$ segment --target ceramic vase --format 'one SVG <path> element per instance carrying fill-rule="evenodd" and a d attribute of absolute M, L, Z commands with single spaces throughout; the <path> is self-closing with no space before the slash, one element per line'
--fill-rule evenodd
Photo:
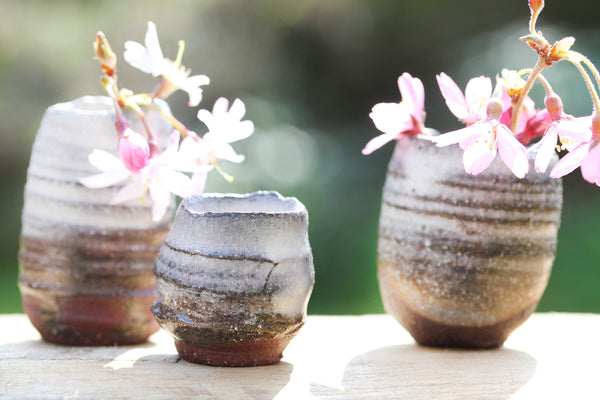
<path fill-rule="evenodd" d="M 562 203 L 562 183 L 544 174 L 536 174 L 531 164 L 529 174 L 523 179 L 517 179 L 498 157 L 483 173 L 473 177 L 464 171 L 461 149 L 457 146 L 438 148 L 429 141 L 406 137 L 398 142 L 388 168 L 383 194 L 379 228 L 378 253 L 378 275 L 382 299 L 386 310 L 402 324 L 420 345 L 465 348 L 492 348 L 500 346 L 514 329 L 526 320 L 535 309 L 547 285 L 555 255 Z"/>
<path fill-rule="evenodd" d="M 70 345 L 100 345 L 131 344 L 143 342 L 159 328 L 149 310 L 157 294 L 152 272 L 158 250 L 168 231 L 173 213 L 173 208 L 159 221 L 152 221 L 151 203 L 137 200 L 117 205 L 109 203 L 120 186 L 103 189 L 89 189 L 81 185 L 77 179 L 100 173 L 87 159 L 93 149 L 101 149 L 117 155 L 118 140 L 114 123 L 115 117 L 112 103 L 108 97 L 83 97 L 73 101 L 52 106 L 45 113 L 33 146 L 25 189 L 22 222 L 19 283 L 24 310 L 45 341 Z M 166 145 L 170 127 L 167 121 L 156 112 L 149 112 L 146 120 L 161 144 Z M 125 113 L 132 128 L 138 132 L 146 132 L 137 115 Z"/>
<path fill-rule="evenodd" d="M 279 363 L 283 350 L 304 324 L 308 300 L 314 283 L 313 259 L 308 239 L 308 215 L 304 206 L 294 198 L 285 198 L 275 192 L 258 192 L 246 195 L 203 195 L 185 199 L 178 209 L 172 228 L 160 250 L 154 271 L 158 286 L 158 297 L 152 309 L 161 326 L 174 337 L 177 350 L 183 359 L 192 362 L 220 366 L 253 366 Z"/>

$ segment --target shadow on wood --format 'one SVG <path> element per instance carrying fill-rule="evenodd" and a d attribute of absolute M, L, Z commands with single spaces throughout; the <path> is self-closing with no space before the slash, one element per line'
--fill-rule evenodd
<path fill-rule="evenodd" d="M 519 390 L 534 376 L 537 366 L 537 360 L 525 352 L 503 348 L 494 350 L 474 351 L 435 349 L 414 345 L 398 345 L 377 349 L 360 355 L 352 359 L 345 369 L 342 383 L 343 390 L 311 383 L 311 393 L 321 399 L 336 399 L 343 395 L 350 398 L 371 399 L 379 398 L 394 399 L 470 398 L 505 399 Z"/>

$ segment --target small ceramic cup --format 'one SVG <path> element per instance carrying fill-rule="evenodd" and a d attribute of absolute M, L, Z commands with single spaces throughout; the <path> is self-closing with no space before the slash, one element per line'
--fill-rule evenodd
<path fill-rule="evenodd" d="M 230 195 L 208 194 L 185 199 L 179 207 L 172 228 L 159 252 L 154 271 L 158 287 L 158 298 L 153 305 L 152 310 L 160 325 L 174 337 L 177 350 L 185 361 L 220 366 L 253 366 L 279 363 L 283 350 L 304 324 L 308 300 L 314 283 L 313 259 L 308 238 L 308 214 L 306 209 L 296 198 L 285 198 L 275 192 L 257 192 L 245 195 Z"/>

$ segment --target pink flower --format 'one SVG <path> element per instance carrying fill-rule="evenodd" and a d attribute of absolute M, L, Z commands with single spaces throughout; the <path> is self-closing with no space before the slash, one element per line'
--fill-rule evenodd
<path fill-rule="evenodd" d="M 524 109 L 521 115 L 521 122 L 524 122 L 524 126 L 522 130 L 514 136 L 523 144 L 527 145 L 533 140 L 542 136 L 545 131 L 548 127 L 552 120 L 549 113 L 546 109 L 538 110 L 533 109 L 533 115 L 528 109 Z M 509 111 L 507 120 L 510 120 L 512 108 Z M 523 124 L 519 124 L 519 126 L 523 126 Z"/>
<path fill-rule="evenodd" d="M 202 90 L 199 86 L 206 85 L 210 82 L 209 78 L 204 75 L 189 76 L 190 71 L 181 65 L 181 59 L 182 47 L 180 47 L 180 54 L 175 62 L 164 57 L 158 39 L 156 27 L 154 23 L 148 21 L 148 28 L 145 37 L 145 46 L 139 43 L 132 41 L 127 41 L 125 44 L 124 58 L 130 65 L 154 76 L 163 75 L 163 81 L 156 90 L 153 95 L 156 97 L 166 98 L 176 90 L 181 89 L 188 93 L 190 106 L 197 106 L 201 100 L 202 96 Z"/>
<path fill-rule="evenodd" d="M 524 145 L 528 144 L 534 139 L 540 137 L 543 133 L 551 120 L 550 116 L 546 110 L 536 110 L 534 102 L 528 95 L 524 100 L 518 123 L 516 129 L 515 137 Z M 512 101 L 506 90 L 502 90 L 502 101 L 505 110 L 500 118 L 500 122 L 510 127 L 512 115 Z"/>
<path fill-rule="evenodd" d="M 439 87 L 449 109 L 457 118 L 468 125 L 486 119 L 486 110 L 487 104 L 492 94 L 492 84 L 489 78 L 482 76 L 469 80 L 465 89 L 464 96 L 456 83 L 444 72 L 436 76 Z"/>
<path fill-rule="evenodd" d="M 557 163 L 552 170 L 550 174 L 551 178 L 559 178 L 567 174 L 580 167 L 583 178 L 589 182 L 600 186 L 600 116 L 594 114 L 591 119 L 591 127 L 592 137 L 587 141 L 580 144 L 561 159 Z"/>
<path fill-rule="evenodd" d="M 119 144 L 118 148 L 120 157 L 125 167 L 133 173 L 139 173 L 148 163 L 150 150 L 147 140 L 140 135 L 129 128 L 126 128 L 125 131 L 119 140 Z"/>
<path fill-rule="evenodd" d="M 206 172 L 212 168 L 211 166 L 200 166 L 181 163 L 182 158 L 178 156 L 179 134 L 175 131 L 171 136 L 171 144 L 161 155 L 149 159 L 147 164 L 135 174 L 128 170 L 122 160 L 107 152 L 96 149 L 89 156 L 90 163 L 103 172 L 87 177 L 78 179 L 85 186 L 92 189 L 108 187 L 125 183 L 111 200 L 111 204 L 116 204 L 140 198 L 144 203 L 148 192 L 153 202 L 152 209 L 153 220 L 158 221 L 163 217 L 171 202 L 171 193 L 181 197 L 187 197 L 193 194 L 194 185 L 189 177 L 179 171 L 178 168 L 187 168 L 194 172 Z"/>
<path fill-rule="evenodd" d="M 513 173 L 517 177 L 522 178 L 527 174 L 529 167 L 527 152 L 524 146 L 515 138 L 510 130 L 498 120 L 502 110 L 501 102 L 491 100 L 488 105 L 487 112 L 488 116 L 486 120 L 477 122 L 470 126 L 434 137 L 430 139 L 440 147 L 458 143 L 464 151 L 463 162 L 466 172 L 475 176 L 485 170 L 493 161 L 498 152 L 501 159 Z"/>
<path fill-rule="evenodd" d="M 561 146 L 570 151 L 580 144 L 585 142 L 589 142 L 591 138 L 590 122 L 589 118 L 574 118 L 570 115 L 564 114 L 562 102 L 559 96 L 553 93 L 545 98 L 546 107 L 553 121 L 548 125 L 540 142 L 535 146 L 537 150 L 535 161 L 535 168 L 537 172 L 545 172 L 555 151 L 559 139 Z"/>
<path fill-rule="evenodd" d="M 587 181 L 596 185 L 600 186 L 600 142 L 593 140 L 594 141 L 585 142 L 579 145 L 565 156 L 555 165 L 550 174 L 551 178 L 559 178 L 573 171 L 578 167 L 580 167 L 583 178 Z"/>
<path fill-rule="evenodd" d="M 368 155 L 392 140 L 399 139 L 405 134 L 418 134 L 423 133 L 425 116 L 424 109 L 424 88 L 422 82 L 417 78 L 413 78 L 409 73 L 405 73 L 398 78 L 398 84 L 402 98 L 402 102 L 398 103 L 379 103 L 374 106 L 369 116 L 373 121 L 377 129 L 385 133 L 378 136 L 369 141 L 362 151 L 363 155 Z"/>

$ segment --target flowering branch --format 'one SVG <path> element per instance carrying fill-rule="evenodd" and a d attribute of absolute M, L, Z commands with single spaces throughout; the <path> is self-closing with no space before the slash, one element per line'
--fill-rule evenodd
<path fill-rule="evenodd" d="M 421 81 L 405 73 L 398 79 L 405 84 L 400 87 L 403 102 L 399 103 L 380 103 L 374 106 L 370 115 L 375 125 L 383 134 L 371 140 L 363 150 L 363 154 L 369 154 L 389 141 L 411 136 L 431 141 L 438 146 L 457 144 L 464 150 L 463 161 L 466 172 L 477 176 L 489 166 L 497 154 L 516 177 L 523 178 L 529 171 L 529 158 L 535 158 L 534 167 L 538 173 L 545 173 L 555 152 L 565 150 L 570 152 L 557 162 L 550 173 L 550 177 L 559 178 L 580 167 L 584 179 L 600 187 L 600 99 L 596 85 L 600 86 L 600 72 L 586 56 L 570 49 L 576 40 L 572 37 L 566 37 L 550 45 L 541 32 L 536 30 L 536 23 L 545 4 L 543 0 L 528 0 L 531 16 L 529 23 L 529 34 L 520 38 L 537 53 L 538 59 L 534 68 L 517 71 L 502 69 L 492 95 L 490 79 L 485 77 L 472 78 L 467 84 L 464 94 L 450 77 L 443 73 L 437 76 L 438 85 L 449 109 L 467 127 L 438 135 L 431 135 L 434 131 L 424 126 L 424 95 L 420 92 L 419 103 L 414 103 L 412 94 L 422 89 Z M 561 60 L 567 60 L 576 66 L 590 93 L 594 110 L 591 116 L 577 118 L 565 113 L 561 100 L 541 72 Z M 545 89 L 544 109 L 537 110 L 533 101 L 528 95 L 536 80 L 540 81 Z M 590 77 L 583 65 L 591 71 L 594 79 Z M 420 105 L 416 114 L 414 104 Z"/>
<path fill-rule="evenodd" d="M 114 204 L 139 198 L 144 204 L 149 193 L 153 203 L 152 208 L 153 220 L 161 220 L 171 202 L 171 193 L 183 198 L 203 192 L 208 171 L 215 169 L 230 183 L 234 179 L 220 167 L 219 160 L 242 162 L 244 158 L 233 150 L 230 143 L 249 137 L 255 131 L 252 121 L 241 121 L 245 114 L 245 104 L 237 98 L 229 109 L 229 100 L 220 97 L 215 103 L 212 112 L 203 109 L 198 112 L 198 118 L 208 126 L 208 132 L 201 137 L 155 103 L 156 98 L 165 99 L 177 90 L 188 92 L 190 106 L 198 105 L 202 96 L 201 86 L 209 83 L 209 78 L 204 75 L 189 76 L 191 72 L 181 64 L 185 46 L 183 41 L 179 41 L 179 49 L 175 62 L 165 58 L 160 47 L 155 24 L 149 22 L 144 45 L 129 41 L 125 43 L 124 59 L 131 65 L 145 72 L 163 78 L 150 94 L 136 94 L 129 90 L 118 88 L 116 71 L 117 59 L 103 33 L 99 32 L 94 43 L 94 51 L 102 69 L 101 85 L 113 102 L 115 110 L 115 126 L 119 140 L 118 151 L 119 157 L 98 149 L 94 150 L 89 156 L 90 163 L 100 170 L 99 174 L 78 179 L 87 188 L 103 188 L 116 185 L 121 186 L 110 202 Z M 157 139 L 148 123 L 142 106 L 156 111 L 174 127 L 167 148 L 160 152 Z M 133 110 L 141 120 L 146 132 L 146 137 L 132 130 L 123 112 L 124 107 Z"/>

